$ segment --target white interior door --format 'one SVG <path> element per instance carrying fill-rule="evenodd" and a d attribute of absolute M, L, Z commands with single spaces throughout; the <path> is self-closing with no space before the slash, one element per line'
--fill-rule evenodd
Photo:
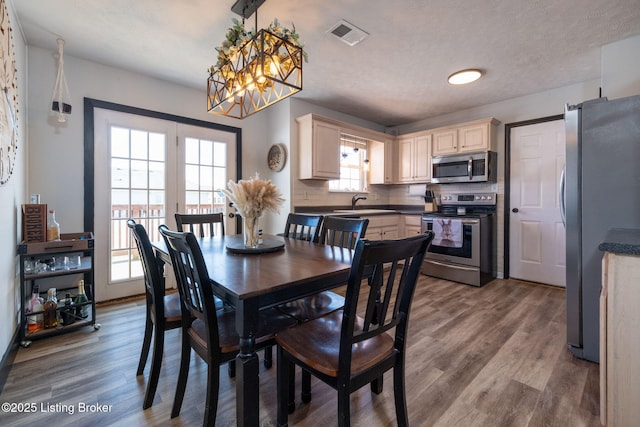
<path fill-rule="evenodd" d="M 143 274 L 138 252 L 127 225 L 127 220 L 131 218 L 144 225 L 152 241 L 162 240 L 157 228 L 164 223 L 172 229 L 176 227 L 174 215 L 177 211 L 194 213 L 227 212 L 225 200 L 217 190 L 225 185 L 228 180 L 236 178 L 236 146 L 235 133 L 179 124 L 171 121 L 96 108 L 94 116 L 94 172 L 94 222 L 96 267 L 95 268 L 96 300 L 103 301 L 144 293 Z M 235 220 L 226 216 L 225 231 L 232 234 L 235 230 Z M 172 274 L 167 274 L 167 287 L 175 287 L 175 281 Z"/>
<path fill-rule="evenodd" d="M 565 162 L 565 134 L 564 119 L 525 126 L 511 128 L 510 214 L 509 219 L 510 230 L 509 275 L 514 278 L 565 287 L 565 229 L 561 218 L 559 192 L 559 182 Z"/>

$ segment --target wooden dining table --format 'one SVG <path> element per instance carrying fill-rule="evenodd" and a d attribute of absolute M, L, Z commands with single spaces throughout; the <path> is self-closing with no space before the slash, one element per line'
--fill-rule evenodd
<path fill-rule="evenodd" d="M 255 348 L 255 336 L 258 330 L 258 314 L 260 310 L 340 286 L 347 282 L 353 251 L 348 249 L 277 236 L 265 235 L 263 241 L 271 243 L 284 242 L 284 248 L 268 253 L 233 253 L 226 246 L 236 247 L 241 239 L 239 234 L 226 236 L 206 237 L 198 239 L 215 295 L 235 308 L 236 328 L 240 338 L 240 350 L 236 360 L 236 402 L 237 426 L 259 426 L 259 364 Z M 170 264 L 171 260 L 164 242 L 153 242 L 153 246 L 160 261 Z"/>

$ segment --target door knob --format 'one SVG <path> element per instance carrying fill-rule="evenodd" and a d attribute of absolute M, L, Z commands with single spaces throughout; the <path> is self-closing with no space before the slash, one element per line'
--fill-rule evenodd
<path fill-rule="evenodd" d="M 518 213 L 519 211 L 519 209 L 517 208 L 513 208 L 512 211 L 514 213 Z"/>

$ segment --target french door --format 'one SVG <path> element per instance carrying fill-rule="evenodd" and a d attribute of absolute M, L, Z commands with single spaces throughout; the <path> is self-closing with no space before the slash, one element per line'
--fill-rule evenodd
<path fill-rule="evenodd" d="M 94 228 L 96 247 L 96 300 L 101 301 L 144 293 L 142 269 L 137 249 L 127 226 L 127 220 L 131 218 L 144 225 L 152 242 L 160 240 L 158 225 L 165 224 L 175 230 L 175 212 L 194 213 L 225 212 L 225 230 L 232 234 L 236 228 L 234 218 L 229 218 L 224 197 L 219 190 L 225 186 L 227 181 L 236 177 L 236 133 L 182 124 L 177 122 L 104 109 L 94 109 Z M 168 287 L 174 285 L 173 276 L 170 272 L 167 276 Z"/>

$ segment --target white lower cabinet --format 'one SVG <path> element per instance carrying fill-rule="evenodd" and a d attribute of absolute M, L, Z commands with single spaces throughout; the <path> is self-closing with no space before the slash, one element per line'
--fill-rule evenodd
<path fill-rule="evenodd" d="M 638 356 L 640 352 L 640 333 L 638 327 L 640 323 L 640 256 L 606 252 L 603 259 L 603 285 L 600 304 L 600 377 L 601 421 L 603 425 L 613 427 L 638 425 L 640 418 L 640 366 Z"/>
<path fill-rule="evenodd" d="M 365 238 L 371 240 L 389 240 L 398 239 L 400 235 L 399 230 L 400 229 L 399 224 L 400 215 L 382 215 L 378 216 L 366 217 L 370 220 L 365 234 Z"/>
<path fill-rule="evenodd" d="M 421 234 L 421 215 L 403 215 L 404 223 L 404 230 L 403 237 L 412 237 Z"/>

